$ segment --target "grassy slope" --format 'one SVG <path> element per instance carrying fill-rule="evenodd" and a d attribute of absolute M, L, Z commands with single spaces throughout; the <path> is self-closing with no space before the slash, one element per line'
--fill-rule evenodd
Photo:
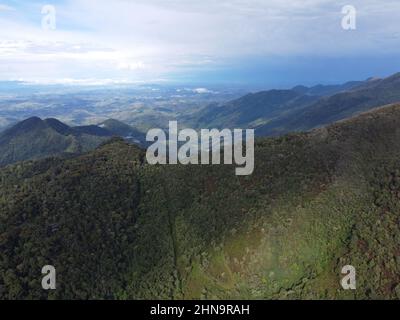
<path fill-rule="evenodd" d="M 252 176 L 236 177 L 232 166 L 150 166 L 142 163 L 143 152 L 119 140 L 105 145 L 94 152 L 73 159 L 26 162 L 0 170 L 0 297 L 5 298 L 111 298 L 349 298 L 399 298 L 400 252 L 399 212 L 400 184 L 400 106 L 390 106 L 379 110 L 308 133 L 259 140 L 256 145 L 256 166 Z M 45 264 L 54 264 L 57 269 L 59 289 L 49 293 L 40 289 L 40 269 Z M 353 264 L 357 270 L 358 290 L 349 292 L 339 286 L 341 266 Z"/>

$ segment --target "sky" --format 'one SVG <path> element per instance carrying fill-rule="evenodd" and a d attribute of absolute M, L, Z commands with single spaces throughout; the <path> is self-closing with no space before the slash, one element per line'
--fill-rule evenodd
<path fill-rule="evenodd" d="M 256 85 L 269 87 L 283 87 L 298 84 L 336 83 L 352 80 L 359 80 L 374 76 L 386 76 L 400 71 L 400 0 L 204 0 L 200 1 L 184 0 L 78 0 L 42 1 L 0 0 L 0 80 L 20 80 L 44 83 L 140 83 L 155 82 Z M 349 11 L 341 11 L 348 5 L 355 9 L 349 21 Z M 351 28 L 343 28 L 343 22 L 355 21 Z"/>

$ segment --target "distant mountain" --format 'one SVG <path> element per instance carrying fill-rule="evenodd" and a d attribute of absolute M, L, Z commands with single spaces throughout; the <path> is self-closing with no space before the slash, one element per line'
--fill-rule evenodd
<path fill-rule="evenodd" d="M 317 85 L 312 87 L 308 87 L 299 85 L 289 90 L 271 90 L 248 94 L 240 98 L 224 104 L 212 104 L 184 119 L 186 123 L 199 128 L 211 127 L 222 128 L 244 127 L 249 128 L 253 128 L 260 127 L 264 125 L 268 126 L 270 122 L 277 118 L 284 116 L 288 113 L 294 113 L 318 101 L 323 97 L 328 97 L 338 93 L 353 90 L 368 83 L 370 81 L 354 81 L 339 85 Z"/>
<path fill-rule="evenodd" d="M 336 85 L 318 85 L 310 87 L 302 86 L 300 85 L 293 88 L 292 89 L 292 90 L 302 94 L 306 94 L 316 96 L 327 96 L 335 94 L 340 92 L 347 91 L 360 86 L 364 84 L 366 82 L 362 81 L 352 81 L 344 84 Z"/>
<path fill-rule="evenodd" d="M 201 128 L 213 127 L 220 128 L 247 127 L 255 127 L 267 123 L 271 119 L 284 113 L 290 110 L 297 109 L 310 104 L 318 99 L 318 97 L 307 95 L 291 90 L 271 90 L 254 93 L 251 93 L 223 105 L 213 104 L 201 110 L 185 121 L 196 127 Z"/>
<path fill-rule="evenodd" d="M 43 120 L 37 117 L 32 117 L 22 121 L 0 133 L 0 167 L 18 161 L 36 159 L 64 154 L 76 154 L 89 151 L 93 149 L 112 136 L 113 134 L 99 127 L 94 126 L 73 128 L 53 118 Z"/>
<path fill-rule="evenodd" d="M 256 127 L 256 133 L 259 135 L 278 135 L 294 131 L 301 131 L 308 130 L 340 120 L 350 117 L 358 113 L 369 110 L 382 105 L 393 103 L 400 102 L 400 72 L 385 79 L 371 79 L 355 87 L 348 91 L 342 92 L 328 97 L 324 97 L 311 104 L 296 110 L 287 110 L 287 112 L 280 115 L 268 123 Z"/>
<path fill-rule="evenodd" d="M 118 136 L 122 137 L 127 140 L 136 143 L 140 145 L 145 145 L 146 143 L 145 138 L 145 134 L 126 124 L 118 120 L 113 119 L 109 119 L 99 124 L 98 123 L 98 127 L 103 128 L 115 135 Z"/>
<path fill-rule="evenodd" d="M 339 85 L 332 85 L 328 86 L 318 85 L 313 87 L 297 86 L 290 90 L 271 90 L 248 94 L 238 99 L 222 104 L 212 104 L 191 114 L 182 120 L 189 126 L 197 128 L 255 128 L 257 136 L 275 136 L 295 131 L 305 131 L 343 119 L 350 117 L 358 113 L 383 105 L 400 102 L 400 73 L 383 79 L 371 78 L 364 81 L 354 81 Z"/>
<path fill-rule="evenodd" d="M 119 139 L 108 141 L 94 151 L 68 159 L 53 158 L 17 164 L 0 169 L 0 299 L 361 299 L 400 299 L 400 271 L 399 254 L 400 232 L 400 105 L 391 105 L 306 133 L 294 133 L 277 138 L 264 138 L 256 141 L 254 174 L 244 177 L 234 176 L 235 165 L 187 165 L 153 166 L 145 162 L 144 151 Z M 69 129 L 53 121 L 43 121 L 36 118 L 20 123 L 12 133 L 21 136 L 28 133 L 46 131 L 58 138 Z M 46 264 L 54 265 L 57 273 L 57 290 L 42 290 L 40 270 Z M 342 290 L 340 270 L 347 265 L 356 266 L 357 290 Z M 37 136 L 30 134 L 33 143 Z"/>

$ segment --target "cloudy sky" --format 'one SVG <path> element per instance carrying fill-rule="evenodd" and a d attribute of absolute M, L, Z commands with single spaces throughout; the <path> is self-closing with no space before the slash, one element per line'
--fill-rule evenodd
<path fill-rule="evenodd" d="M 45 1 L 0 0 L 0 80 L 22 80 L 42 82 L 146 82 L 243 83 L 270 86 L 283 86 L 295 84 L 333 83 L 352 79 L 356 80 L 374 76 L 383 76 L 400 71 L 400 0 L 390 0 L 204 0 L 200 1 L 184 0 L 83 0 Z M 356 10 L 356 30 L 345 30 L 342 26 L 343 15 L 342 10 L 344 5 L 352 5 Z M 55 30 L 52 30 L 52 10 L 46 4 L 55 8 Z"/>

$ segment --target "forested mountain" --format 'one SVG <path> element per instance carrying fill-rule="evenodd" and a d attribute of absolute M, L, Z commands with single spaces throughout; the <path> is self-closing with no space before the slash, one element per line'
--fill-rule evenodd
<path fill-rule="evenodd" d="M 347 118 L 361 112 L 366 111 L 379 106 L 400 101 L 400 73 L 399 73 L 384 79 L 373 79 L 349 91 L 342 92 L 329 97 L 325 97 L 310 105 L 305 107 L 300 110 L 288 110 L 288 112 L 272 120 L 268 123 L 260 126 L 256 128 L 256 132 L 260 135 L 277 135 L 289 132 L 307 130 L 343 119 Z"/>
<path fill-rule="evenodd" d="M 271 90 L 251 93 L 225 104 L 211 104 L 193 115 L 185 121 L 197 128 L 234 128 L 238 127 L 253 128 L 269 122 L 269 120 L 279 116 L 291 110 L 297 110 L 318 100 L 319 96 L 312 96 L 300 93 L 294 90 Z"/>
<path fill-rule="evenodd" d="M 290 134 L 277 138 L 263 138 L 256 141 L 254 173 L 250 176 L 236 176 L 233 165 L 188 165 L 152 166 L 145 163 L 144 151 L 119 139 L 113 139 L 87 154 L 67 159 L 56 158 L 18 163 L 0 170 L 0 298 L 51 298 L 74 299 L 115 298 L 119 299 L 262 298 L 354 298 L 359 299 L 400 298 L 400 263 L 399 258 L 400 236 L 400 105 L 391 105 L 311 132 Z M 57 269 L 57 290 L 41 290 L 41 268 L 49 263 Z M 342 290 L 340 269 L 349 263 L 357 269 L 357 290 Z"/>
<path fill-rule="evenodd" d="M 290 90 L 272 90 L 253 93 L 224 104 L 212 104 L 193 114 L 186 121 L 189 125 L 199 128 L 255 128 L 257 136 L 276 136 L 295 131 L 305 131 L 356 115 L 358 113 L 372 109 L 386 104 L 400 102 L 400 73 L 383 79 L 371 78 L 365 81 L 354 81 L 340 85 L 324 86 L 320 85 L 312 87 L 298 86 Z"/>
<path fill-rule="evenodd" d="M 2 166 L 20 161 L 35 159 L 40 159 L 52 156 L 69 155 L 80 154 L 94 149 L 102 143 L 114 136 L 118 136 L 123 138 L 127 141 L 144 146 L 146 143 L 144 134 L 125 124 L 117 120 L 111 119 L 105 121 L 97 125 L 91 125 L 71 127 L 54 118 L 50 118 L 43 120 L 37 117 L 31 117 L 0 133 L 0 166 Z"/>
<path fill-rule="evenodd" d="M 0 166 L 24 160 L 36 159 L 65 154 L 76 154 L 86 152 L 93 149 L 112 136 L 111 132 L 96 126 L 80 127 L 71 127 L 55 119 L 50 118 L 43 120 L 37 117 L 32 117 L 18 123 L 0 134 Z"/>

